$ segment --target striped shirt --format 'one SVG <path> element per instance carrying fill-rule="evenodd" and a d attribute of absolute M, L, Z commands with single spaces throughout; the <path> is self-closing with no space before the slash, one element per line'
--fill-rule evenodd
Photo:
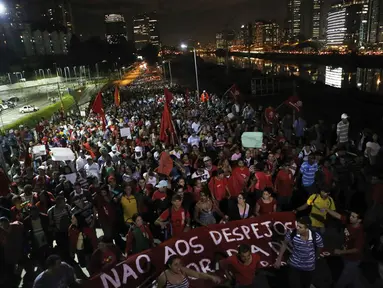
<path fill-rule="evenodd" d="M 297 269 L 304 271 L 311 271 L 315 270 L 316 256 L 316 248 L 323 248 L 323 242 L 322 238 L 319 233 L 315 233 L 316 241 L 316 247 L 314 247 L 313 232 L 309 229 L 309 236 L 307 241 L 301 239 L 301 236 L 297 233 L 295 237 L 291 240 L 291 232 L 287 233 L 285 237 L 285 240 L 292 244 L 293 250 L 291 255 L 288 261 L 289 265 Z"/>
<path fill-rule="evenodd" d="M 346 143 L 348 142 L 349 126 L 349 122 L 345 123 L 342 121 L 340 121 L 337 125 L 337 133 L 339 140 L 340 143 Z"/>
<path fill-rule="evenodd" d="M 315 180 L 315 174 L 318 170 L 318 165 L 319 164 L 315 163 L 312 165 L 311 166 L 308 162 L 304 162 L 301 166 L 300 171 L 302 174 L 302 185 L 306 187 L 313 185 Z"/>

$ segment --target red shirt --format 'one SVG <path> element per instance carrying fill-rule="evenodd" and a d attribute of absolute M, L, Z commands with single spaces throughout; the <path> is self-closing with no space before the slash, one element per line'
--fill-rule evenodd
<path fill-rule="evenodd" d="M 240 186 L 236 189 L 240 190 L 239 192 L 240 194 L 243 189 L 245 184 L 245 179 L 250 177 L 250 172 L 248 167 L 235 167 L 232 172 L 232 177 L 236 177 L 235 178 L 237 181 L 237 185 L 239 185 Z"/>
<path fill-rule="evenodd" d="M 257 171 L 256 173 L 255 171 L 255 175 L 257 179 L 257 182 L 255 186 L 255 189 L 263 191 L 266 187 L 270 187 L 274 186 L 272 184 L 271 177 L 267 177 L 270 175 L 265 175 L 267 174 L 261 171 Z"/>
<path fill-rule="evenodd" d="M 343 247 L 344 249 L 348 250 L 356 248 L 360 251 L 358 253 L 348 254 L 343 255 L 344 258 L 351 261 L 357 261 L 361 260 L 362 256 L 362 253 L 364 245 L 365 238 L 363 226 L 361 225 L 355 227 L 349 223 L 348 222 L 346 217 L 344 216 L 343 215 L 341 219 L 344 224 L 348 224 L 344 230 L 345 240 Z"/>
<path fill-rule="evenodd" d="M 239 259 L 237 255 L 230 256 L 227 259 L 221 260 L 220 265 L 225 269 L 231 272 L 234 276 L 236 280 L 236 284 L 241 285 L 252 285 L 255 277 L 255 273 L 258 268 L 260 264 L 260 256 L 257 254 L 252 254 L 252 262 L 248 265 L 244 265 Z"/>
<path fill-rule="evenodd" d="M 198 202 L 200 199 L 200 193 L 202 189 L 202 187 L 198 187 L 197 186 L 193 187 L 193 198 L 195 202 Z"/>
<path fill-rule="evenodd" d="M 213 177 L 210 181 L 208 185 L 209 189 L 211 193 L 217 201 L 220 201 L 226 197 L 226 188 L 228 184 L 228 180 L 229 179 L 225 178 L 220 179 L 216 177 Z"/>
<path fill-rule="evenodd" d="M 260 198 L 257 202 L 257 203 L 260 207 L 259 212 L 260 215 L 269 214 L 273 212 L 274 212 L 274 207 L 276 204 L 276 202 L 274 198 L 270 203 L 266 203 Z"/>
<path fill-rule="evenodd" d="M 165 199 L 167 196 L 166 192 L 161 192 L 158 190 L 157 190 L 153 193 L 152 198 L 153 201 L 157 200 L 161 200 L 161 201 L 165 200 Z"/>
<path fill-rule="evenodd" d="M 213 164 L 210 170 L 206 168 L 206 171 L 207 169 L 211 178 L 213 173 L 215 171 L 217 171 L 217 167 L 214 165 Z"/>
<path fill-rule="evenodd" d="M 165 210 L 160 216 L 159 218 L 163 221 L 168 221 L 171 223 L 172 237 L 178 237 L 182 235 L 184 229 L 187 222 L 186 220 L 191 218 L 190 217 L 189 212 L 185 211 L 183 208 L 179 208 L 177 211 L 173 208 L 171 208 L 172 210 L 171 214 L 171 219 L 169 219 L 170 215 L 169 214 L 169 209 Z"/>
<path fill-rule="evenodd" d="M 322 169 L 324 176 L 325 183 L 326 185 L 331 186 L 333 181 L 333 175 L 328 168 L 324 167 Z"/>
<path fill-rule="evenodd" d="M 275 182 L 275 186 L 278 194 L 280 196 L 291 196 L 293 191 L 294 179 L 294 178 L 290 170 L 286 172 L 285 170 L 280 170 L 277 175 Z"/>

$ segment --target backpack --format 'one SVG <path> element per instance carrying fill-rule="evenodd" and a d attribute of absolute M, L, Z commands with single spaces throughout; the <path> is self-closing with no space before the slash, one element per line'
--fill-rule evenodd
<path fill-rule="evenodd" d="M 315 255 L 317 256 L 317 243 L 316 234 L 318 233 L 312 230 L 310 230 L 312 234 L 312 237 L 314 249 Z M 297 229 L 293 229 L 295 230 L 292 230 L 291 234 L 290 235 L 291 243 L 294 247 L 294 241 L 292 240 L 296 237 L 297 233 Z"/>

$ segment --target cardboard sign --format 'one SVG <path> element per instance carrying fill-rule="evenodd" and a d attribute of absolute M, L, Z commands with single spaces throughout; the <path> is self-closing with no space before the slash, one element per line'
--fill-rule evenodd
<path fill-rule="evenodd" d="M 58 147 L 60 148 L 51 148 L 52 160 L 55 161 L 73 161 L 75 160 L 75 156 L 73 152 L 70 148 L 64 148 Z"/>
<path fill-rule="evenodd" d="M 242 145 L 243 147 L 248 148 L 262 148 L 263 140 L 263 132 L 244 132 L 241 137 Z"/>
<path fill-rule="evenodd" d="M 86 111 L 80 111 L 80 116 L 82 117 L 86 117 Z"/>
<path fill-rule="evenodd" d="M 127 137 L 128 139 L 132 139 L 131 132 L 130 128 L 122 128 L 121 130 L 120 128 L 120 133 L 121 137 Z"/>
<path fill-rule="evenodd" d="M 46 149 L 45 145 L 39 145 L 37 146 L 33 146 L 32 151 L 33 155 L 36 156 L 41 156 L 46 155 Z"/>

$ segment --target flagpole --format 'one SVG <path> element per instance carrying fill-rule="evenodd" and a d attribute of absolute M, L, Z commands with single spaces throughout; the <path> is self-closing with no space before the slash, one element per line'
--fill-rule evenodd
<path fill-rule="evenodd" d="M 275 108 L 276 111 L 280 108 L 285 104 L 285 101 L 284 101 L 278 106 L 277 106 L 276 110 Z"/>
<path fill-rule="evenodd" d="M 223 97 L 233 88 L 234 84 L 231 86 L 230 87 L 223 95 Z"/>

